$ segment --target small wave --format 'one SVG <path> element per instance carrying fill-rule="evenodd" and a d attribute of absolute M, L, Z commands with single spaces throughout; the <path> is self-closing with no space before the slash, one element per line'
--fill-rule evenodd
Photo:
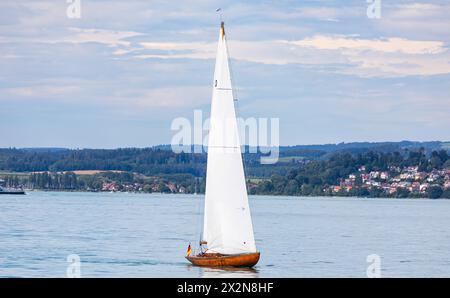
<path fill-rule="evenodd" d="M 184 241 L 189 241 L 187 240 L 182 238 L 168 237 L 161 237 L 158 239 L 163 240 L 169 240 Z"/>
<path fill-rule="evenodd" d="M 105 260 L 100 260 L 96 259 L 98 260 L 87 260 L 83 261 L 86 263 L 95 264 L 108 264 L 125 265 L 132 266 L 151 265 L 157 265 L 162 263 L 154 260 Z"/>
<path fill-rule="evenodd" d="M 334 262 L 330 261 L 313 261 L 310 263 L 317 264 L 334 264 Z"/>

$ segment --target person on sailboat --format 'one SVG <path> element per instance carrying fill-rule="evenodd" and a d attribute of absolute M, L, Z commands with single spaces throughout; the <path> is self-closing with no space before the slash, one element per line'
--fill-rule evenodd
<path fill-rule="evenodd" d="M 190 256 L 190 255 L 192 251 L 190 243 L 189 243 L 186 254 L 186 256 Z"/>

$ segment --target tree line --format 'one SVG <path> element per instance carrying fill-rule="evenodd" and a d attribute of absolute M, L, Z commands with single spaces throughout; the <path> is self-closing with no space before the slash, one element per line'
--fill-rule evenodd
<path fill-rule="evenodd" d="M 328 186 L 337 185 L 346 177 L 353 173 L 357 173 L 359 168 L 364 166 L 366 172 L 377 171 L 386 171 L 393 175 L 391 168 L 402 168 L 412 166 L 417 166 L 419 172 L 430 172 L 434 170 L 450 169 L 450 159 L 447 151 L 443 150 L 437 151 L 433 151 L 428 157 L 423 150 L 411 151 L 405 156 L 399 152 L 370 152 L 362 154 L 353 155 L 348 153 L 340 153 L 332 155 L 329 159 L 323 160 L 313 161 L 295 169 L 291 170 L 285 175 L 274 174 L 270 178 L 259 183 L 250 188 L 250 194 L 285 195 L 319 196 L 328 195 L 353 196 L 382 197 L 392 196 L 401 197 L 410 197 L 415 195 L 401 188 L 395 194 L 388 194 L 379 188 L 375 187 L 371 188 L 354 187 L 349 191 L 343 191 L 336 193 L 325 190 Z M 441 186 L 431 186 L 425 195 L 434 198 L 441 197 L 450 198 L 450 189 L 445 189 Z M 356 178 L 356 184 L 361 186 L 361 181 Z"/>
<path fill-rule="evenodd" d="M 93 149 L 49 151 L 32 151 L 17 149 L 0 149 L 0 170 L 19 172 L 33 172 L 28 175 L 2 175 L 6 185 L 13 187 L 20 186 L 30 188 L 54 190 L 102 190 L 104 183 L 116 182 L 119 190 L 126 190 L 136 183 L 134 190 L 144 191 L 201 193 L 205 190 L 206 154 L 190 154 L 184 153 L 176 154 L 171 151 L 155 148 L 141 149 L 131 148 L 109 150 Z M 392 167 L 400 167 L 417 166 L 419 172 L 430 172 L 434 170 L 450 169 L 450 159 L 447 150 L 438 150 L 428 153 L 423 149 L 406 151 L 382 152 L 371 151 L 357 154 L 347 153 L 335 153 L 326 158 L 314 151 L 308 153 L 316 158 L 299 161 L 284 153 L 280 156 L 289 158 L 274 165 L 260 165 L 258 156 L 244 155 L 245 168 L 249 193 L 254 194 L 279 195 L 304 195 L 309 196 L 330 195 L 379 197 L 384 196 L 409 197 L 415 195 L 400 189 L 394 194 L 387 194 L 378 188 L 370 188 L 354 187 L 349 191 L 333 193 L 327 187 L 338 184 L 349 175 L 358 172 L 359 167 L 364 166 L 366 171 L 391 171 Z M 441 186 L 430 186 L 427 195 L 431 197 L 449 197 L 448 190 Z M 100 170 L 104 172 L 93 175 L 75 175 L 74 170 Z M 355 184 L 362 185 L 359 177 Z M 304 153 L 295 151 L 298 155 Z"/>

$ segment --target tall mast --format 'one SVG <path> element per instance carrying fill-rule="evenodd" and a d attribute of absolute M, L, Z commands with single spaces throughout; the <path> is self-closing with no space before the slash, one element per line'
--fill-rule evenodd
<path fill-rule="evenodd" d="M 221 21 L 218 44 L 214 78 L 210 120 L 210 126 L 208 150 L 203 236 L 202 240 L 207 243 L 208 251 L 224 254 L 236 254 L 256 251 L 253 233 L 253 229 L 249 207 L 239 137 L 232 87 L 225 34 L 224 23 Z"/>

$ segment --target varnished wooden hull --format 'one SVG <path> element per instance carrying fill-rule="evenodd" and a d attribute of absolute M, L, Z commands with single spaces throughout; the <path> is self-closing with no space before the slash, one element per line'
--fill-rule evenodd
<path fill-rule="evenodd" d="M 209 255 L 187 256 L 186 258 L 193 264 L 198 266 L 213 267 L 252 267 L 258 263 L 260 256 L 260 252 L 254 253 L 249 253 L 234 255 L 215 255 L 207 256 Z"/>

